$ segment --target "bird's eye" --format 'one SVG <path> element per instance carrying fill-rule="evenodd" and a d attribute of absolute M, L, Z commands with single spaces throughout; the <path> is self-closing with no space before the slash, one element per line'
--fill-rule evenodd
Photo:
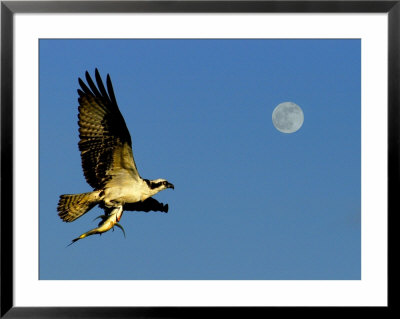
<path fill-rule="evenodd" d="M 166 185 L 168 183 L 165 181 L 163 181 L 163 185 Z"/>

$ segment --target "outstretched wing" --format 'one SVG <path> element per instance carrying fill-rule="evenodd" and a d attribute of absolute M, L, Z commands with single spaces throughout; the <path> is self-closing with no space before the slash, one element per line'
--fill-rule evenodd
<path fill-rule="evenodd" d="M 151 197 L 150 197 L 145 200 L 141 202 L 129 203 L 124 204 L 123 209 L 126 211 L 142 211 L 146 212 L 153 211 L 158 211 L 167 213 L 168 211 L 168 204 L 164 204 L 159 202 L 155 199 Z"/>
<path fill-rule="evenodd" d="M 118 107 L 115 97 L 110 77 L 111 76 L 107 75 L 107 91 L 104 85 L 97 69 L 95 69 L 95 75 L 97 86 L 95 85 L 88 72 L 85 73 L 88 86 L 79 78 L 79 83 L 82 90 L 78 89 L 79 99 L 79 133 L 80 140 L 78 145 L 81 153 L 82 166 L 85 177 L 88 183 L 94 188 L 98 189 L 102 187 L 112 176 L 117 175 L 133 179 L 138 179 L 139 175 L 133 158 L 131 138 L 123 117 Z"/>

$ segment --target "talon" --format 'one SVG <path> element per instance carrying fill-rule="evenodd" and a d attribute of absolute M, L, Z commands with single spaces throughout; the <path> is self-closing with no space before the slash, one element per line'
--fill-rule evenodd
<path fill-rule="evenodd" d="M 121 229 L 124 235 L 124 238 L 126 238 L 126 234 L 124 228 L 122 227 L 123 226 L 118 223 L 117 223 L 114 225 Z"/>
<path fill-rule="evenodd" d="M 104 221 L 105 217 L 106 218 L 108 217 L 105 215 L 101 215 L 97 217 L 92 220 L 94 221 L 100 218 Z"/>
<path fill-rule="evenodd" d="M 78 240 L 89 236 L 94 234 L 98 234 L 100 235 L 105 232 L 111 229 L 112 228 L 114 232 L 114 226 L 117 225 L 123 232 L 125 238 L 125 232 L 121 225 L 119 225 L 117 221 L 119 221 L 121 217 L 123 212 L 122 207 L 118 207 L 118 208 L 113 209 L 110 213 L 105 215 L 101 215 L 95 218 L 94 220 L 98 219 L 102 219 L 102 220 L 98 225 L 98 227 L 91 230 L 81 235 L 77 238 L 73 239 L 71 243 L 67 246 L 69 246 Z"/>
<path fill-rule="evenodd" d="M 107 216 L 105 215 L 101 215 L 97 217 L 92 220 L 94 221 L 98 219 L 101 219 L 101 221 L 98 225 L 100 228 L 100 226 L 107 218 Z"/>

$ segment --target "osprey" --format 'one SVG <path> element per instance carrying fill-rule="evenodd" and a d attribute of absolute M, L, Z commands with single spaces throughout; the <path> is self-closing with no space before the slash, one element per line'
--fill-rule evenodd
<path fill-rule="evenodd" d="M 156 211 L 167 212 L 169 207 L 150 197 L 167 188 L 174 189 L 174 185 L 163 179 L 150 180 L 141 178 L 139 174 L 133 157 L 131 137 L 123 117 L 118 107 L 110 77 L 107 74 L 107 91 L 104 85 L 97 68 L 95 74 L 97 85 L 95 85 L 88 72 L 85 73 L 88 86 L 79 78 L 80 89 L 78 89 L 79 112 L 78 119 L 80 140 L 78 144 L 81 154 L 82 168 L 87 182 L 94 190 L 90 192 L 79 194 L 69 194 L 61 195 L 59 201 L 57 209 L 61 219 L 66 222 L 72 222 L 97 205 L 104 209 L 105 214 L 98 217 L 102 220 L 97 227 L 72 240 L 71 244 L 78 240 L 94 234 L 100 234 L 109 230 L 115 226 L 123 229 L 119 222 L 124 211 Z"/>

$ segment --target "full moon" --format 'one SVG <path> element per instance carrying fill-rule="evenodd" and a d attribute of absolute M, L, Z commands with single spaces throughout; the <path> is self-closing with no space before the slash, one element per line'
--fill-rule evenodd
<path fill-rule="evenodd" d="M 296 104 L 292 102 L 284 102 L 276 106 L 272 114 L 272 121 L 275 128 L 281 132 L 286 133 L 293 133 L 300 129 L 304 121 L 304 115 L 302 109 Z"/>

